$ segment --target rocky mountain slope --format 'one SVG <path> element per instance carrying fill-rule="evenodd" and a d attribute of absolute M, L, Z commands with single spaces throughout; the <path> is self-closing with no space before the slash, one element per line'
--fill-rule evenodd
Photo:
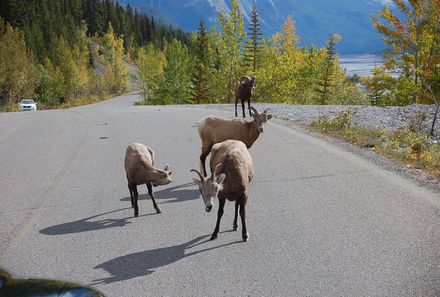
<path fill-rule="evenodd" d="M 334 0 L 330 1 L 322 0 L 237 0 L 248 23 L 253 3 L 257 6 L 261 19 L 262 29 L 265 36 L 270 36 L 281 29 L 283 23 L 288 15 L 293 16 L 297 26 L 297 32 L 300 37 L 301 44 L 306 45 L 314 44 L 322 47 L 332 33 L 338 33 L 343 37 L 337 48 L 341 54 L 379 53 L 385 48 L 380 36 L 373 27 L 370 18 L 370 14 L 376 14 L 383 6 L 385 0 Z M 217 16 L 220 11 L 228 12 L 231 4 L 229 0 L 185 0 L 181 1 L 169 0 L 121 0 L 120 3 L 125 4 L 129 3 L 134 7 L 145 13 L 153 15 L 164 22 L 178 26 L 190 32 L 197 29 L 200 19 L 204 19 L 210 26 L 217 26 Z"/>

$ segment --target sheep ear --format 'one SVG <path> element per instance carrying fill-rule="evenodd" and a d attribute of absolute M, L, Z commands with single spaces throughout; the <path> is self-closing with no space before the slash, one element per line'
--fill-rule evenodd
<path fill-rule="evenodd" d="M 196 179 L 198 178 L 193 178 L 193 182 L 197 185 L 200 186 L 200 182 L 201 184 L 200 180 Z"/>
<path fill-rule="evenodd" d="M 265 109 L 263 113 L 266 114 L 266 119 L 268 120 L 272 118 L 273 117 L 272 112 L 273 111 L 269 108 L 268 108 L 266 109 Z"/>
<path fill-rule="evenodd" d="M 170 169 L 170 165 L 168 164 L 166 164 L 163 170 L 165 171 L 169 171 Z"/>
<path fill-rule="evenodd" d="M 216 177 L 216 181 L 218 184 L 222 184 L 225 179 L 225 174 L 221 174 Z"/>

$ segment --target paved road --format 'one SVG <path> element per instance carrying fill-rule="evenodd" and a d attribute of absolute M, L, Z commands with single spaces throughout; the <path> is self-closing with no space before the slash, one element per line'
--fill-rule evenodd
<path fill-rule="evenodd" d="M 0 114 L 0 265 L 22 276 L 65 279 L 94 285 L 109 296 L 362 296 L 440 296 L 440 197 L 337 147 L 274 122 L 268 124 L 264 133 L 250 151 L 255 164 L 255 177 L 250 186 L 250 198 L 247 213 L 250 242 L 242 243 L 240 232 L 232 232 L 233 204 L 227 202 L 218 241 L 207 241 L 215 225 L 216 211 L 207 214 L 188 170 L 198 167 L 199 141 L 195 124 L 201 117 L 212 113 L 230 115 L 224 111 L 179 107 L 139 107 L 131 105 L 138 97 L 132 94 L 94 105 L 66 110 Z M 155 148 L 159 167 L 168 162 L 173 166 L 174 181 L 167 186 L 155 189 L 162 214 L 156 215 L 150 200 L 146 198 L 146 187 L 141 187 L 140 217 L 133 218 L 123 166 L 125 147 L 132 142 L 145 143 Z"/>

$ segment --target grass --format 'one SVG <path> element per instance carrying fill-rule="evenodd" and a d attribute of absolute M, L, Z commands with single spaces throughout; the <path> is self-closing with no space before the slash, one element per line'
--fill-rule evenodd
<path fill-rule="evenodd" d="M 347 109 L 333 118 L 320 117 L 309 125 L 312 130 L 335 137 L 359 146 L 370 149 L 378 153 L 410 167 L 419 168 L 429 172 L 440 179 L 440 144 L 425 134 L 414 129 L 414 124 L 412 123 L 407 127 L 394 132 L 390 132 L 382 129 L 369 129 L 357 126 L 353 122 L 353 118 L 357 112 L 355 109 Z"/>

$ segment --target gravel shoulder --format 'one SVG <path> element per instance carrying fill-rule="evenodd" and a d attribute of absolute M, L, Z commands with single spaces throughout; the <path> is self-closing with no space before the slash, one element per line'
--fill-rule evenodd
<path fill-rule="evenodd" d="M 418 185 L 440 194 L 440 180 L 428 173 L 420 169 L 407 166 L 406 164 L 396 162 L 376 153 L 370 149 L 357 146 L 343 141 L 339 139 L 306 129 L 305 126 L 321 116 L 328 117 L 332 117 L 349 108 L 354 108 L 358 111 L 354 119 L 355 123 L 360 126 L 372 129 L 384 129 L 388 131 L 394 131 L 408 126 L 414 116 L 420 112 L 426 112 L 427 116 L 424 126 L 425 130 L 429 129 L 435 106 L 419 105 L 414 105 L 403 107 L 348 106 L 340 106 L 336 105 L 328 106 L 295 106 L 284 104 L 270 104 L 258 103 L 253 105 L 259 110 L 263 110 L 266 108 L 271 108 L 275 116 L 274 122 L 313 136 L 364 158 L 386 170 L 400 175 L 414 182 Z M 235 108 L 233 104 L 210 104 L 205 105 L 187 105 L 196 108 L 200 108 L 227 110 L 233 113 Z M 436 135 L 440 135 L 440 122 L 436 122 Z M 241 105 L 237 109 L 241 114 Z"/>

